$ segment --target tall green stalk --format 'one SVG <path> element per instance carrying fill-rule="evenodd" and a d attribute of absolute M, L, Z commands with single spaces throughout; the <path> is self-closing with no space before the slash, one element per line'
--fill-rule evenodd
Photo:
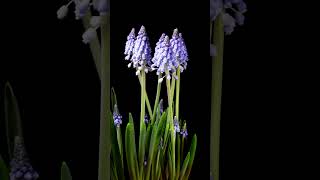
<path fill-rule="evenodd" d="M 152 117 L 153 113 L 152 109 L 151 108 L 150 102 L 146 91 L 146 88 L 144 89 L 145 93 L 144 91 L 145 99 L 145 100 L 147 108 L 149 115 L 150 119 Z M 142 87 L 142 78 L 140 74 L 139 76 L 138 76 L 141 87 Z"/>
<path fill-rule="evenodd" d="M 213 176 L 213 180 L 219 180 L 219 162 L 220 140 L 220 129 L 221 107 L 222 84 L 223 66 L 223 57 L 224 35 L 224 30 L 223 23 L 222 14 L 220 13 L 214 22 L 214 27 L 213 42 L 216 47 L 216 56 L 212 60 L 212 84 L 211 91 L 212 89 L 211 100 L 211 129 L 210 148 L 211 152 L 210 161 L 210 176 Z"/>
<path fill-rule="evenodd" d="M 176 84 L 176 99 L 175 104 L 176 102 L 175 109 L 176 107 L 175 111 L 175 114 L 179 121 L 179 101 L 180 95 L 179 97 L 180 91 L 180 67 L 178 67 L 177 72 L 177 76 L 178 78 Z"/>
<path fill-rule="evenodd" d="M 160 95 L 161 89 L 161 84 L 163 83 L 159 82 L 159 80 L 161 77 L 161 75 L 158 75 L 157 91 L 156 95 L 155 104 L 154 102 L 153 114 L 151 119 L 151 123 L 152 125 L 154 121 L 156 116 L 157 109 L 159 102 Z"/>
<path fill-rule="evenodd" d="M 145 114 L 145 93 L 146 79 L 144 70 L 142 70 L 141 73 L 141 102 L 140 121 L 140 127 L 139 146 L 139 165 L 140 169 L 139 174 L 139 179 L 143 179 L 144 160 L 145 155 L 145 151 L 146 133 L 146 128 L 144 120 Z"/>
<path fill-rule="evenodd" d="M 106 15 L 101 15 L 102 20 L 103 19 L 101 27 L 101 60 L 100 58 L 101 68 L 100 70 L 101 74 L 101 96 L 100 119 L 100 127 L 99 148 L 99 159 L 98 176 L 98 180 L 110 180 L 110 140 L 111 142 L 110 135 L 110 118 L 107 112 L 111 110 L 110 105 L 110 15 L 108 14 Z"/>
<path fill-rule="evenodd" d="M 174 179 L 175 177 L 175 135 L 173 121 L 173 109 L 172 100 L 173 102 L 172 92 L 171 92 L 173 88 L 170 84 L 170 80 L 166 78 L 167 91 L 168 101 L 169 106 L 168 109 L 168 116 L 170 125 L 171 139 L 171 155 L 173 155 L 169 158 L 171 161 L 171 165 L 170 163 L 168 164 L 172 166 L 170 168 L 171 175 L 170 173 L 171 177 L 170 179 Z M 169 74 L 168 69 L 166 72 L 167 77 Z M 175 81 L 174 80 L 174 78 L 172 78 L 172 81 Z M 173 84 L 175 82 L 173 82 L 171 83 Z"/>

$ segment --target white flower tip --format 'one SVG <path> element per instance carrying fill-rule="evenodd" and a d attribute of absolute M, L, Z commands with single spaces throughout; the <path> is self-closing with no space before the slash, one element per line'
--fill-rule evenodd
<path fill-rule="evenodd" d="M 57 12 L 57 17 L 58 19 L 62 19 L 66 17 L 68 12 L 68 7 L 65 5 L 64 5 L 60 7 Z"/>
<path fill-rule="evenodd" d="M 147 68 L 144 69 L 145 73 L 148 73 L 149 69 Z"/>
<path fill-rule="evenodd" d="M 140 73 L 140 70 L 137 70 L 136 73 L 137 77 Z"/>
<path fill-rule="evenodd" d="M 170 77 L 172 76 L 168 75 L 165 77 L 169 80 L 172 78 Z"/>
<path fill-rule="evenodd" d="M 158 83 L 162 83 L 163 79 L 164 78 L 159 78 L 158 81 Z"/>
<path fill-rule="evenodd" d="M 130 68 L 132 64 L 133 63 L 129 63 L 128 66 L 128 68 Z"/>
<path fill-rule="evenodd" d="M 140 71 L 144 68 L 141 66 L 139 66 L 138 69 Z"/>

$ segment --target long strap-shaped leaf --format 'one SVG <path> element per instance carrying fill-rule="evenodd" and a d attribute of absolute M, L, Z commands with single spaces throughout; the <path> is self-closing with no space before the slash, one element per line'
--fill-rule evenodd
<path fill-rule="evenodd" d="M 65 162 L 63 162 L 61 168 L 61 180 L 72 180 L 72 178 L 69 168 Z"/>
<path fill-rule="evenodd" d="M 197 143 L 197 135 L 195 134 L 192 139 L 191 145 L 189 153 L 190 153 L 190 158 L 187 169 L 183 178 L 183 179 L 188 180 L 189 176 L 190 175 L 193 163 L 196 151 Z"/>
<path fill-rule="evenodd" d="M 166 113 L 163 113 L 160 121 L 159 122 L 157 121 L 155 122 L 151 136 L 149 151 L 148 160 L 149 163 L 147 165 L 146 179 L 150 179 L 151 162 L 153 162 L 153 160 L 155 157 L 158 145 L 159 145 L 161 136 L 162 134 L 161 135 L 162 130 L 164 127 L 165 122 L 167 118 Z"/>
<path fill-rule="evenodd" d="M 9 180 L 9 171 L 1 155 L 0 156 L 0 180 Z"/>
<path fill-rule="evenodd" d="M 185 174 L 187 168 L 190 160 L 190 153 L 189 151 L 184 161 L 183 165 L 181 169 L 180 176 L 180 180 L 183 180 L 183 178 Z"/>
<path fill-rule="evenodd" d="M 23 137 L 21 120 L 20 113 L 16 97 L 15 96 L 11 86 L 10 83 L 6 83 L 4 93 L 4 102 L 6 127 L 7 136 L 8 150 L 9 156 L 11 160 L 12 156 L 12 155 L 14 143 L 14 139 L 16 136 Z"/>
<path fill-rule="evenodd" d="M 135 137 L 133 119 L 131 113 L 129 115 L 129 123 L 127 124 L 125 136 L 125 145 L 128 168 L 129 173 L 130 175 L 130 179 L 134 180 L 138 179 L 139 173 L 137 157 L 136 148 Z"/>

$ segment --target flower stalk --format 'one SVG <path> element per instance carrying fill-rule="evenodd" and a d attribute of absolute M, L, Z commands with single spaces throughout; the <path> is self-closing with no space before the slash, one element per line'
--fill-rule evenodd
<path fill-rule="evenodd" d="M 108 116 L 108 112 L 111 110 L 110 105 L 110 47 L 110 14 L 105 15 L 101 15 L 101 18 L 104 23 L 101 24 L 101 57 L 100 61 L 101 65 L 100 69 L 101 75 L 101 95 L 100 118 L 100 125 L 99 148 L 99 161 L 98 176 L 98 180 L 110 180 L 110 153 L 111 149 L 110 144 L 110 116 Z"/>
<path fill-rule="evenodd" d="M 214 24 L 213 42 L 216 47 L 216 56 L 212 60 L 212 68 L 211 99 L 211 120 L 210 131 L 211 135 L 210 136 L 210 147 L 211 151 L 210 160 L 210 176 L 214 176 L 212 177 L 216 180 L 220 179 L 219 178 L 219 169 L 220 135 L 220 130 L 221 108 L 222 85 L 223 61 L 223 57 L 224 35 L 224 29 L 222 13 L 221 13 L 215 18 Z"/>

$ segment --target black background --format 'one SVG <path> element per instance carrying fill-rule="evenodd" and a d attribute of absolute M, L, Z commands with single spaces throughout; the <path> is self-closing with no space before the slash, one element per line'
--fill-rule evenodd
<path fill-rule="evenodd" d="M 21 2 L 19 6 L 6 2 L 6 6 L 15 8 L 4 21 L 3 36 L 0 65 L 0 91 L 2 100 L 4 82 L 9 81 L 12 85 L 18 99 L 24 125 L 24 132 L 26 147 L 34 167 L 40 174 L 41 179 L 50 180 L 58 180 L 61 162 L 66 161 L 70 166 L 74 179 L 97 179 L 100 90 L 99 80 L 88 47 L 81 42 L 81 35 L 84 29 L 79 21 L 74 20 L 73 7 L 66 19 L 62 21 L 56 20 L 56 10 L 66 1 L 47 2 L 39 1 Z M 279 107 L 275 105 L 285 100 L 275 98 L 275 91 L 281 91 L 279 86 L 286 82 L 275 77 L 280 68 L 279 60 L 285 61 L 280 54 L 275 58 L 274 54 L 279 53 L 279 44 L 274 45 L 276 38 L 283 40 L 286 29 L 276 28 L 274 16 L 270 15 L 270 5 L 255 1 L 247 1 L 248 10 L 244 27 L 236 27 L 234 34 L 226 37 L 225 48 L 221 131 L 221 179 L 233 179 L 240 176 L 249 179 L 260 179 L 281 170 L 273 166 L 265 166 L 272 163 L 273 154 L 282 154 L 272 138 L 278 129 L 277 122 L 284 115 L 278 115 Z M 209 55 L 209 1 L 183 1 L 179 0 L 152 2 L 116 0 L 111 3 L 111 83 L 117 91 L 120 111 L 126 120 L 128 112 L 132 112 L 137 120 L 139 109 L 139 85 L 133 69 L 128 69 L 123 54 L 126 37 L 132 27 L 139 29 L 141 25 L 145 26 L 153 48 L 162 32 L 171 35 L 173 29 L 177 27 L 182 32 L 188 48 L 190 59 L 187 70 L 181 74 L 181 116 L 188 121 L 189 134 L 198 133 L 198 146 L 191 179 L 200 178 L 209 179 L 210 92 L 211 62 Z M 156 76 L 150 72 L 147 83 L 149 95 L 152 103 L 156 85 Z M 1 114 L 0 128 L 0 152 L 6 157 L 6 153 L 3 123 Z M 284 23 L 282 19 L 276 19 Z"/>

